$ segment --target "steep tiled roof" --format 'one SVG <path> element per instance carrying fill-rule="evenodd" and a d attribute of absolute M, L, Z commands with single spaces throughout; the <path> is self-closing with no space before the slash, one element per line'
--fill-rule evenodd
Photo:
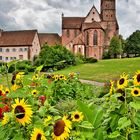
<path fill-rule="evenodd" d="M 82 24 L 82 28 L 83 30 L 90 29 L 102 29 L 101 25 L 97 22 L 95 21 L 91 23 L 84 23 Z"/>
<path fill-rule="evenodd" d="M 46 43 L 49 45 L 56 45 L 56 44 L 60 45 L 61 43 L 61 37 L 56 33 L 39 33 L 39 37 L 41 45 L 41 46 Z"/>
<path fill-rule="evenodd" d="M 13 46 L 31 46 L 36 33 L 37 33 L 37 30 L 22 30 L 18 31 L 3 31 L 1 32 L 0 41 L 0 46 L 10 46 L 8 47 Z"/>
<path fill-rule="evenodd" d="M 85 18 L 86 17 L 62 17 L 62 29 L 77 29 L 81 28 L 81 26 Z"/>

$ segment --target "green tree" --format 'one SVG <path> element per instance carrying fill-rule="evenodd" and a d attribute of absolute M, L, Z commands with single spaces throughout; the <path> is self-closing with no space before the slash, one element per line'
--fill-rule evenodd
<path fill-rule="evenodd" d="M 109 54 L 115 58 L 117 58 L 117 55 L 120 55 L 122 52 L 122 47 L 121 38 L 120 40 L 119 36 L 115 36 L 111 39 L 109 49 Z"/>
<path fill-rule="evenodd" d="M 130 54 L 135 54 L 135 57 L 138 53 L 140 56 L 140 31 L 138 30 L 137 30 L 133 33 L 131 34 L 133 35 L 131 35 L 127 38 L 126 43 L 124 48 L 124 52 L 127 54 L 128 58 Z"/>
<path fill-rule="evenodd" d="M 38 66 L 44 64 L 44 66 L 53 67 L 57 67 L 55 68 L 60 69 L 68 65 L 74 65 L 75 63 L 75 57 L 69 50 L 64 47 L 60 45 L 52 46 L 48 46 L 47 44 L 43 46 L 41 51 L 40 51 L 39 55 L 34 62 L 34 65 Z"/>

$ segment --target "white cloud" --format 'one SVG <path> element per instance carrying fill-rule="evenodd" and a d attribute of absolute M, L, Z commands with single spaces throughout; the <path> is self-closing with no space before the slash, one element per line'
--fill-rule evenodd
<path fill-rule="evenodd" d="M 93 0 L 41 0 L 0 0 L 0 28 L 2 28 L 5 30 L 26 29 L 38 29 L 39 32 L 56 32 L 61 33 L 61 16 L 62 12 L 63 12 L 65 16 L 86 16 L 93 4 Z M 120 34 L 122 34 L 125 38 L 129 36 L 133 32 L 138 29 L 140 29 L 140 15 L 139 17 L 140 11 L 140 1 L 138 0 L 116 0 L 117 2 L 117 16 L 120 29 Z M 100 12 L 100 0 L 94 0 L 94 4 Z"/>

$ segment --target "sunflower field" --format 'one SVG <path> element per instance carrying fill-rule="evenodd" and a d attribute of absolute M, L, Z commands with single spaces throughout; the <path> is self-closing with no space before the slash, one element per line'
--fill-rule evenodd
<path fill-rule="evenodd" d="M 27 78 L 24 72 L 14 72 L 11 79 L 9 78 L 8 71 L 9 65 L 4 65 L 1 72 L 1 78 L 4 77 L 7 81 L 0 85 L 0 140 L 119 140 L 139 140 L 140 132 L 140 71 L 137 71 L 133 77 L 131 77 L 124 72 L 117 81 L 110 81 L 109 90 L 105 90 L 109 87 L 104 87 L 103 90 L 87 85 L 81 83 L 78 78 L 78 74 L 72 72 L 67 75 L 59 74 L 48 74 L 40 72 L 43 66 L 37 67 L 33 75 Z"/>

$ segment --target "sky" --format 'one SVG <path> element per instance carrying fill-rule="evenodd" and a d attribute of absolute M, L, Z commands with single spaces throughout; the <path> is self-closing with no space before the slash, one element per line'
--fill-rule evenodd
<path fill-rule="evenodd" d="M 4 30 L 21 30 L 36 29 L 41 33 L 45 32 L 50 33 L 59 33 L 61 36 L 61 17 L 62 13 L 66 16 L 86 16 L 87 14 L 94 4 L 100 13 L 100 0 L 0 0 L 0 28 Z M 119 31 L 121 35 L 125 38 L 129 37 L 133 32 L 140 29 L 140 0 L 116 0 L 117 2 L 116 7 L 117 11 L 116 15 L 118 20 L 120 31 Z"/>

